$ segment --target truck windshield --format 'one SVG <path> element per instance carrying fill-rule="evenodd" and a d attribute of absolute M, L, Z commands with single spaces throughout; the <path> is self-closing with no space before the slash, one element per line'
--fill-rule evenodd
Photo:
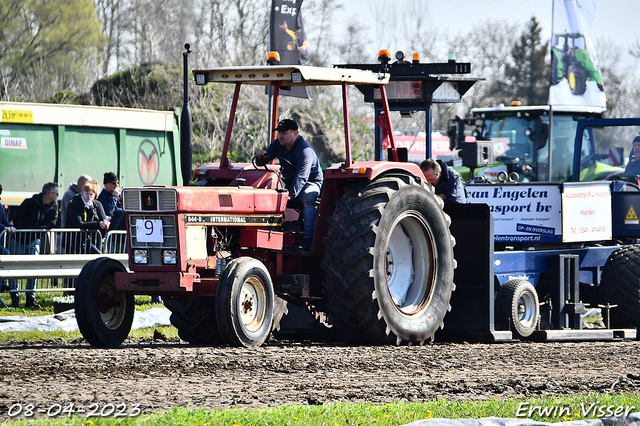
<path fill-rule="evenodd" d="M 494 142 L 494 160 L 505 165 L 509 173 L 513 171 L 519 173 L 521 181 L 565 181 L 570 180 L 572 173 L 573 146 L 577 122 L 573 116 L 567 115 L 554 114 L 552 131 L 548 128 L 549 115 L 540 115 L 520 114 L 520 116 L 508 116 L 485 118 L 482 138 Z M 553 142 L 549 151 L 549 133 L 552 133 Z M 551 177 L 548 173 L 551 165 Z"/>
<path fill-rule="evenodd" d="M 640 168 L 637 164 L 633 150 L 633 141 L 640 131 L 640 126 L 624 125 L 626 126 L 588 126 L 584 128 L 580 162 L 580 181 L 587 181 L 620 178 L 623 174 L 632 177 L 640 173 Z"/>

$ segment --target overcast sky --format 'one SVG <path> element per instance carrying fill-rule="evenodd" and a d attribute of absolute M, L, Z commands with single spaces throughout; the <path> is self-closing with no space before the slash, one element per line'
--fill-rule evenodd
<path fill-rule="evenodd" d="M 428 22 L 442 33 L 454 35 L 463 34 L 472 28 L 474 24 L 491 19 L 507 20 L 514 24 L 525 24 L 535 15 L 543 29 L 543 38 L 548 40 L 551 36 L 552 8 L 553 0 L 422 0 L 427 2 Z M 594 42 L 603 37 L 611 39 L 617 44 L 628 47 L 635 41 L 640 41 L 640 0 L 595 0 L 596 14 L 590 31 Z M 344 0 L 343 24 L 341 28 L 346 28 L 346 21 L 357 15 L 359 23 L 367 25 L 372 19 L 372 7 L 380 1 L 401 5 L 405 2 L 421 1 L 419 0 Z M 394 46 L 374 46 L 375 51 L 382 48 L 398 49 Z M 369 25 L 370 31 L 376 27 Z"/>

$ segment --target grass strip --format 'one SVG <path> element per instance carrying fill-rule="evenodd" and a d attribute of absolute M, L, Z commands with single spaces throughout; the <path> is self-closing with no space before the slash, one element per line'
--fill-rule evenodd
<path fill-rule="evenodd" d="M 608 417 L 617 410 L 627 414 L 640 411 L 640 395 L 622 394 L 584 394 L 525 399 L 513 398 L 501 400 L 455 402 L 446 400 L 439 400 L 423 402 L 400 402 L 381 405 L 348 403 L 335 403 L 305 406 L 292 405 L 259 409 L 232 408 L 223 410 L 210 410 L 202 408 L 174 408 L 167 413 L 145 414 L 129 418 L 91 417 L 79 416 L 62 419 L 63 413 L 54 419 L 43 418 L 35 419 L 16 418 L 2 425 L 67 425 L 71 426 L 104 425 L 157 425 L 161 426 L 200 425 L 222 425 L 226 426 L 265 425 L 345 426 L 350 425 L 403 425 L 417 420 L 438 418 L 455 419 L 471 418 L 476 419 L 489 417 L 529 419 L 552 423 Z"/>

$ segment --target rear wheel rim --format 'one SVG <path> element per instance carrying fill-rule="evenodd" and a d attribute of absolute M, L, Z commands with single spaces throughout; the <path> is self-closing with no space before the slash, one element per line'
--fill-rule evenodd
<path fill-rule="evenodd" d="M 430 227 L 422 215 L 416 212 L 405 212 L 395 220 L 387 243 L 385 265 L 387 287 L 396 308 L 405 315 L 414 315 L 426 307 L 434 289 L 432 284 L 436 273 L 436 255 L 437 251 Z"/>

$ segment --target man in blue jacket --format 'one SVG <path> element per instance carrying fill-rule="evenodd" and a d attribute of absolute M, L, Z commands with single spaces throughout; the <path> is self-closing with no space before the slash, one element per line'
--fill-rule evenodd
<path fill-rule="evenodd" d="M 467 199 L 464 184 L 459 173 L 449 167 L 441 160 L 426 159 L 421 163 L 420 167 L 426 179 L 435 189 L 435 194 L 441 197 L 445 203 L 452 203 L 467 204 Z"/>
<path fill-rule="evenodd" d="M 17 229 L 44 230 L 53 228 L 56 225 L 58 216 L 58 205 L 57 201 L 59 194 L 58 184 L 54 182 L 49 182 L 43 185 L 42 192 L 24 200 L 19 207 L 16 215 L 13 220 L 14 224 Z M 14 242 L 10 251 L 14 254 L 28 254 L 35 255 L 40 254 L 40 246 L 41 238 L 40 233 L 34 231 L 33 233 L 23 234 L 23 239 Z M 35 301 L 34 292 L 29 291 L 25 293 L 26 299 L 25 307 L 32 308 L 37 308 L 41 307 Z M 27 279 L 26 290 L 36 289 L 36 279 Z"/>
<path fill-rule="evenodd" d="M 284 180 L 290 199 L 300 201 L 303 206 L 304 236 L 303 243 L 303 250 L 308 251 L 310 250 L 316 219 L 316 199 L 319 197 L 323 180 L 323 174 L 317 154 L 304 138 L 298 134 L 298 126 L 296 122 L 290 119 L 285 119 L 280 121 L 274 130 L 278 132 L 278 138 L 271 143 L 267 149 L 258 151 L 257 156 L 262 159 L 266 157 L 280 157 L 287 161 L 281 161 L 281 166 L 283 170 Z"/>
<path fill-rule="evenodd" d="M 1 236 L 4 230 L 6 233 L 0 242 L 0 255 L 6 255 L 10 254 L 9 250 L 5 247 L 8 237 L 6 234 L 11 234 L 16 232 L 16 228 L 9 222 L 3 205 L 0 202 L 0 234 Z M 1 282 L 1 291 L 16 290 L 18 287 L 18 281 L 14 279 L 11 279 L 8 286 L 4 280 Z M 16 293 L 11 293 L 12 307 L 19 307 L 19 295 Z M 2 193 L 3 188 L 0 184 L 0 196 Z M 1 307 L 7 307 L 2 300 L 0 304 L 5 305 Z"/>

